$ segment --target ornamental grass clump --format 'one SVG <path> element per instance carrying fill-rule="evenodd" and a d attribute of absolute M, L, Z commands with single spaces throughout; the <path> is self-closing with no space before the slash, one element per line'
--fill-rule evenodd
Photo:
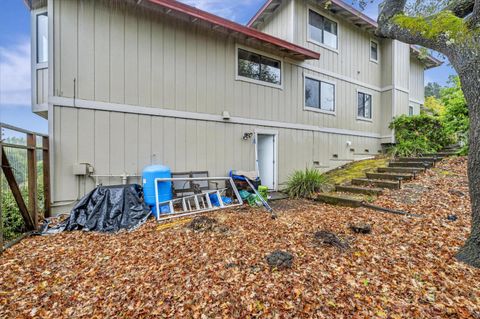
<path fill-rule="evenodd" d="M 292 198 L 311 198 L 314 194 L 320 190 L 321 186 L 326 183 L 326 178 L 321 172 L 316 169 L 312 168 L 307 168 L 304 170 L 299 170 L 294 172 L 289 178 L 287 182 L 287 186 L 286 191 L 288 195 Z"/>

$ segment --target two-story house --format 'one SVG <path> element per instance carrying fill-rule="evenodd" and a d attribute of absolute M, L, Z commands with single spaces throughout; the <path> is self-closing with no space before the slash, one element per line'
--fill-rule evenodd
<path fill-rule="evenodd" d="M 258 170 L 264 184 L 277 190 L 294 170 L 313 166 L 325 170 L 382 152 L 382 143 L 393 142 L 392 132 L 388 127 L 393 117 L 400 114 L 418 114 L 424 99 L 424 70 L 440 64 L 433 57 L 421 58 L 417 49 L 401 42 L 375 38 L 376 22 L 339 0 L 321 1 L 295 0 L 269 0 L 246 27 L 173 0 L 29 0 L 32 16 L 32 88 L 33 111 L 48 118 L 52 150 L 52 198 L 54 210 L 64 210 L 98 183 L 118 184 L 129 175 L 128 182 L 138 182 L 143 167 L 155 163 L 167 164 L 174 171 L 208 170 L 211 175 L 225 176 L 231 169 Z"/>

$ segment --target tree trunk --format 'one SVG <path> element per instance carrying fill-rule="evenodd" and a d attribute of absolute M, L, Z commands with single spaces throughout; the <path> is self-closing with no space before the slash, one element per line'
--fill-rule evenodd
<path fill-rule="evenodd" d="M 464 245 L 457 254 L 457 259 L 470 265 L 475 267 L 480 268 L 480 91 L 478 86 L 480 82 L 480 65 L 479 61 L 472 63 L 465 63 L 465 54 L 462 61 L 458 61 L 463 65 L 459 67 L 457 63 L 452 62 L 459 73 L 463 91 L 469 108 L 470 125 L 469 138 L 468 171 L 469 187 L 471 201 L 472 219 L 471 233 Z"/>

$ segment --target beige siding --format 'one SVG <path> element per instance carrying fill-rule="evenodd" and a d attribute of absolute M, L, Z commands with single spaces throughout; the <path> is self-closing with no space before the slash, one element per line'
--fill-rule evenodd
<path fill-rule="evenodd" d="M 402 89 L 407 90 L 409 89 L 410 75 L 410 47 L 408 44 L 400 42 L 395 40 L 394 43 L 394 78 L 395 86 Z"/>
<path fill-rule="evenodd" d="M 410 86 L 409 84 L 410 92 L 410 99 L 418 103 L 418 102 L 423 103 L 424 101 L 424 67 L 422 63 L 415 57 L 411 57 L 410 62 Z"/>
<path fill-rule="evenodd" d="M 358 40 L 353 36 L 359 31 L 342 23 L 340 36 L 346 52 L 350 52 L 346 47 L 349 40 L 358 45 L 347 56 L 335 54 L 335 63 L 322 51 L 322 58 L 316 62 L 309 61 L 306 70 L 297 62 L 283 61 L 283 90 L 235 80 L 235 61 L 236 44 L 233 40 L 194 24 L 187 24 L 166 16 L 153 17 L 137 12 L 133 9 L 109 8 L 102 1 L 76 0 L 55 1 L 58 20 L 55 29 L 59 50 L 55 60 L 55 89 L 59 97 L 73 97 L 73 83 L 76 83 L 77 99 L 162 108 L 219 115 L 225 110 L 237 117 L 269 120 L 369 132 L 379 132 L 381 125 L 378 120 L 381 93 L 375 87 L 380 85 L 380 66 L 368 61 L 369 35 L 362 33 Z M 303 111 L 304 73 L 335 81 L 337 85 L 337 116 L 314 112 Z M 336 65 L 335 70 L 353 77 L 359 81 L 370 81 L 374 88 L 368 88 L 374 97 L 374 123 L 356 121 L 356 89 L 366 89 L 357 82 L 344 81 L 321 73 L 321 69 Z M 360 60 L 355 51 L 363 52 Z"/>
<path fill-rule="evenodd" d="M 382 56 L 380 56 L 380 63 L 375 63 L 370 61 L 370 41 L 373 37 L 370 33 L 363 31 L 350 23 L 342 19 L 337 15 L 334 16 L 324 10 L 324 5 L 318 5 L 316 1 L 300 0 L 295 0 L 295 35 L 294 39 L 297 44 L 304 46 L 321 54 L 321 58 L 317 61 L 311 60 L 309 63 L 321 69 L 340 74 L 345 77 L 379 87 L 381 86 L 381 64 Z M 332 19 L 338 23 L 338 51 L 333 51 L 308 41 L 307 25 L 308 21 L 308 8 L 311 8 L 328 18 Z"/>
<path fill-rule="evenodd" d="M 294 1 L 284 1 L 271 17 L 261 25 L 261 31 L 272 35 L 276 37 L 284 39 L 294 43 L 294 32 L 295 6 Z"/>
<path fill-rule="evenodd" d="M 95 184 L 93 178 L 75 177 L 72 172 L 73 165 L 77 163 L 88 163 L 93 166 L 97 175 L 120 175 L 124 173 L 131 175 L 140 175 L 143 168 L 147 165 L 161 163 L 169 166 L 174 171 L 209 170 L 210 174 L 224 176 L 232 169 L 255 170 L 255 153 L 254 138 L 246 141 L 241 139 L 245 132 L 252 132 L 263 127 L 246 125 L 168 118 L 164 117 L 80 109 L 61 106 L 55 106 L 54 110 L 55 136 L 54 202 L 68 202 L 76 199 L 92 189 Z M 278 133 L 278 178 L 281 183 L 296 169 L 313 166 L 315 161 L 323 171 L 360 158 L 376 154 L 380 148 L 379 140 L 375 138 L 366 138 L 291 129 L 272 129 Z M 102 177 L 97 181 L 106 185 L 122 183 L 120 177 Z M 133 177 L 128 182 L 139 182 L 139 178 Z M 352 146 L 347 146 L 347 141 L 351 142 Z M 339 158 L 332 158 L 335 153 Z"/>
<path fill-rule="evenodd" d="M 35 70 L 36 74 L 34 75 L 36 78 L 36 90 L 35 95 L 36 99 L 35 103 L 39 105 L 43 104 L 48 102 L 48 68 L 42 68 L 44 69 L 39 69 Z"/>

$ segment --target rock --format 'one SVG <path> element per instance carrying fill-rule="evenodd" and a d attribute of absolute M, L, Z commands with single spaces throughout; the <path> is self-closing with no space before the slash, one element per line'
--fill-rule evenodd
<path fill-rule="evenodd" d="M 204 231 L 213 230 L 216 225 L 217 225 L 217 221 L 216 219 L 205 216 L 200 216 L 196 217 L 189 223 L 187 227 L 195 231 Z"/>
<path fill-rule="evenodd" d="M 372 230 L 372 226 L 369 224 L 363 223 L 360 223 L 356 224 L 351 224 L 349 227 L 352 231 L 358 234 L 370 234 Z"/>
<path fill-rule="evenodd" d="M 449 221 L 455 221 L 459 218 L 455 215 L 451 214 L 452 215 L 448 215 L 447 218 Z"/>
<path fill-rule="evenodd" d="M 333 233 L 326 231 L 322 230 L 315 233 L 314 236 L 316 241 L 321 244 L 333 246 L 340 249 L 341 250 L 345 250 L 350 248 L 350 247 L 349 243 L 345 240 L 340 238 L 336 235 Z"/>
<path fill-rule="evenodd" d="M 294 256 L 288 252 L 284 251 L 276 250 L 266 256 L 266 260 L 269 266 L 273 268 L 281 269 L 290 268 L 292 267 L 293 263 Z"/>

